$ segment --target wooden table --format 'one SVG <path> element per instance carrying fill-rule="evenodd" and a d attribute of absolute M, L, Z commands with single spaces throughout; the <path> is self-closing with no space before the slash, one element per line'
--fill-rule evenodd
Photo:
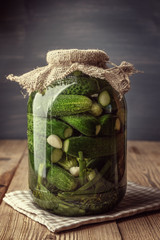
<path fill-rule="evenodd" d="M 122 240 L 151 240 L 153 239 L 160 240 L 160 211 L 146 213 L 120 220 L 106 223 L 95 224 L 81 227 L 73 230 L 64 232 L 60 234 L 56 234 L 52 233 L 45 227 L 25 216 L 17 212 L 2 201 L 5 192 L 10 192 L 16 190 L 28 189 L 28 179 L 27 168 L 28 161 L 27 144 L 27 140 L 0 140 L 0 199 L 1 203 L 0 210 L 0 240 L 47 240 L 51 239 L 58 240 Z M 128 180 L 145 186 L 160 187 L 160 142 L 128 141 Z"/>

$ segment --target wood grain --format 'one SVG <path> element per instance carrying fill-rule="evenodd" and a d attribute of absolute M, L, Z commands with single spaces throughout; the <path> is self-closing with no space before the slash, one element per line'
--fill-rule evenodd
<path fill-rule="evenodd" d="M 56 234 L 50 232 L 47 228 L 19 213 L 14 210 L 2 201 L 0 208 L 0 239 L 3 240 L 13 239 L 34 240 L 47 240 L 51 239 L 58 240 L 119 240 L 160 240 L 160 211 L 150 213 L 146 213 L 132 217 L 127 218 L 112 222 L 96 224 L 92 224 L 87 226 L 83 226 L 76 229 Z M 160 174 L 159 158 L 160 154 L 160 142 L 146 142 L 130 141 L 128 144 L 128 180 L 131 181 L 148 186 L 155 186 L 160 187 L 160 182 L 159 178 Z M 8 192 L 17 190 L 28 189 L 28 178 L 27 169 L 28 155 L 26 150 L 8 189 Z"/>
<path fill-rule="evenodd" d="M 35 222 L 23 215 L 13 210 L 13 209 L 3 202 L 2 203 L 0 209 L 1 214 L 1 218 L 3 218 L 3 221 L 0 221 L 0 240 L 13 239 L 19 239 L 34 240 L 32 239 L 40 240 L 45 239 L 68 240 L 72 239 L 75 240 L 99 240 L 104 239 L 103 237 L 104 235 L 106 240 L 121 240 L 121 236 L 117 227 L 116 222 L 113 222 L 105 224 L 104 223 L 96 225 L 91 225 L 91 227 L 82 227 L 78 229 L 60 234 L 56 234 L 52 233 L 45 227 L 36 222 Z M 27 172 L 28 162 L 28 154 L 26 149 L 23 158 L 8 189 L 8 192 L 19 190 L 23 190 L 28 189 L 28 176 Z M 9 221 L 9 226 L 8 224 Z"/>
<path fill-rule="evenodd" d="M 160 142 L 142 142 L 132 141 L 128 143 L 128 180 L 147 186 L 156 187 L 160 187 L 160 168 L 159 164 L 160 164 L 159 160 L 160 154 Z M 160 211 L 157 211 L 157 213 L 151 214 L 142 214 L 138 217 L 133 217 L 118 221 L 118 226 L 121 233 L 124 239 L 129 240 L 135 240 L 133 239 L 140 240 L 144 239 L 147 240 L 160 240 Z"/>
<path fill-rule="evenodd" d="M 0 203 L 9 185 L 19 163 L 20 162 L 27 144 L 26 140 L 0 140 Z"/>

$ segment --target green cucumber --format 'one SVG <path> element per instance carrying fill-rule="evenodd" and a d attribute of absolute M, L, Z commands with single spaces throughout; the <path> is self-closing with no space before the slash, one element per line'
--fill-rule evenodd
<path fill-rule="evenodd" d="M 38 136 L 37 134 L 33 134 L 33 132 L 29 130 L 27 130 L 27 132 L 28 148 L 33 154 L 36 147 L 36 150 L 41 152 L 41 154 L 44 150 L 45 148 L 46 150 L 46 146 L 48 147 L 49 147 L 49 145 L 47 142 L 47 146 L 46 144 L 46 140 L 45 136 Z"/>
<path fill-rule="evenodd" d="M 98 131 L 101 129 L 97 127 L 99 126 L 100 127 L 100 123 L 99 122 L 94 116 L 85 114 L 78 114 L 80 115 L 75 115 L 65 116 L 61 117 L 61 120 L 65 121 L 66 123 L 70 125 L 75 129 L 79 131 L 81 133 L 87 136 L 94 136 L 98 134 Z"/>
<path fill-rule="evenodd" d="M 76 189 L 78 184 L 77 179 L 76 179 L 68 172 L 62 168 L 54 164 L 50 169 L 48 172 L 47 177 L 48 182 L 56 187 L 60 190 L 65 191 L 72 191 Z"/>
<path fill-rule="evenodd" d="M 54 81 L 51 86 L 67 86 L 68 84 L 68 87 L 63 90 L 61 94 L 70 95 L 84 95 L 89 96 L 91 95 L 99 92 L 99 87 L 97 79 L 92 77 L 86 76 L 81 75 L 81 76 L 78 74 L 73 75 L 75 76 L 67 76 L 66 78 Z"/>
<path fill-rule="evenodd" d="M 86 162 L 83 157 L 83 152 L 79 151 L 81 152 L 78 152 L 79 158 L 78 157 L 79 167 L 79 178 L 81 185 L 84 185 L 87 179 L 86 178 Z"/>
<path fill-rule="evenodd" d="M 33 101 L 36 94 L 36 92 L 32 92 L 29 97 L 28 99 L 27 108 L 27 112 L 29 113 L 33 113 Z"/>
<path fill-rule="evenodd" d="M 37 134 L 39 135 L 43 135 L 47 137 L 52 134 L 54 134 L 58 136 L 63 139 L 67 138 L 71 136 L 73 132 L 73 129 L 65 123 L 61 121 L 54 118 L 50 119 L 48 119 L 40 117 L 30 114 L 27 115 L 28 125 L 28 130 L 33 131 Z"/>
<path fill-rule="evenodd" d="M 81 136 L 79 137 L 73 137 L 69 138 L 64 141 L 63 150 L 68 154 L 77 157 L 79 157 L 78 152 L 80 151 L 84 152 L 83 153 L 84 158 L 93 158 L 102 156 L 106 156 L 111 155 L 116 153 L 116 149 L 115 138 L 114 136 L 109 137 L 98 137 L 94 138 L 90 137 Z"/>
<path fill-rule="evenodd" d="M 79 206 L 76 206 L 74 203 L 68 202 L 65 200 L 64 201 L 49 191 L 46 187 L 41 184 L 38 184 L 34 189 L 32 192 L 32 196 L 34 200 L 34 202 L 38 204 L 41 208 L 46 209 L 48 209 L 54 213 L 58 215 L 67 216 L 71 216 L 85 215 L 85 209 L 83 209 Z"/>
<path fill-rule="evenodd" d="M 115 135 L 113 134 L 117 133 L 115 132 L 120 130 L 120 122 L 118 117 L 112 114 L 106 114 L 102 116 L 99 119 L 99 121 L 101 125 L 101 129 L 99 133 L 100 136 Z"/>
<path fill-rule="evenodd" d="M 104 79 L 98 79 L 98 83 L 101 91 L 102 90 L 105 88 L 111 89 L 110 88 L 112 89 L 111 85 L 108 83 L 109 82 Z M 109 90 L 109 92 L 110 92 L 110 91 Z"/>
<path fill-rule="evenodd" d="M 92 101 L 88 97 L 79 95 L 59 95 L 52 104 L 49 110 L 48 114 L 51 116 L 63 116 L 75 114 L 85 112 L 90 110 L 92 105 Z"/>
<path fill-rule="evenodd" d="M 33 135 L 33 132 L 32 132 L 28 130 L 27 132 L 28 138 L 28 146 L 29 152 L 31 157 L 29 157 L 32 167 L 37 169 L 38 165 L 41 162 L 45 162 L 46 160 L 46 167 L 48 168 L 50 166 L 51 160 L 51 154 L 53 149 L 46 141 L 46 140 L 45 136 L 40 136 L 36 134 Z"/>

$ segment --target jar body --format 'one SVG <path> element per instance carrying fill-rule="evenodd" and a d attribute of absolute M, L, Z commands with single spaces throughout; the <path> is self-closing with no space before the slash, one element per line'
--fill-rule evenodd
<path fill-rule="evenodd" d="M 92 215 L 97 214 L 104 213 L 114 208 L 121 200 L 124 197 L 126 189 L 126 105 L 124 97 L 120 102 L 118 95 L 108 83 L 106 80 L 96 79 L 77 71 L 61 80 L 55 81 L 45 90 L 43 94 L 37 93 L 32 93 L 28 102 L 28 133 L 29 167 L 29 187 L 31 190 L 34 202 L 44 209 L 59 215 L 72 216 Z"/>

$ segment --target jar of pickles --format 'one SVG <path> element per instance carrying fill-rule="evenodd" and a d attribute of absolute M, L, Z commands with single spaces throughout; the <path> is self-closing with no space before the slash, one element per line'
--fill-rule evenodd
<path fill-rule="evenodd" d="M 28 121 L 28 128 L 27 132 L 28 138 L 29 162 L 29 187 L 32 193 L 34 202 L 42 208 L 47 210 L 55 214 L 66 216 L 76 216 L 93 215 L 107 212 L 112 209 L 121 201 L 125 194 L 126 186 L 126 104 L 122 89 L 118 90 L 121 82 L 124 88 L 125 93 L 127 87 L 123 85 L 129 82 L 128 76 L 133 73 L 133 69 L 130 65 L 126 63 L 119 67 L 108 69 L 106 65 L 108 58 L 104 51 L 93 50 L 62 50 L 53 52 L 48 58 L 50 62 L 48 68 L 39 70 L 40 69 L 31 71 L 34 80 L 34 84 L 28 85 L 30 92 L 27 117 Z M 30 78 L 26 75 L 25 81 Z M 57 60 L 55 56 L 60 56 Z M 110 80 L 115 77 L 115 81 Z M 64 51 L 66 55 L 63 57 Z M 118 78 L 120 82 L 116 82 Z"/>
<path fill-rule="evenodd" d="M 79 71 L 75 71 L 63 79 L 55 81 L 45 89 L 43 93 L 32 93 L 28 102 L 28 136 L 29 158 L 29 185 L 35 202 L 41 207 L 59 215 L 76 216 L 102 213 L 111 209 L 121 200 L 125 193 L 126 187 L 126 106 L 124 98 L 120 101 L 118 95 L 106 81 L 88 76 Z"/>

